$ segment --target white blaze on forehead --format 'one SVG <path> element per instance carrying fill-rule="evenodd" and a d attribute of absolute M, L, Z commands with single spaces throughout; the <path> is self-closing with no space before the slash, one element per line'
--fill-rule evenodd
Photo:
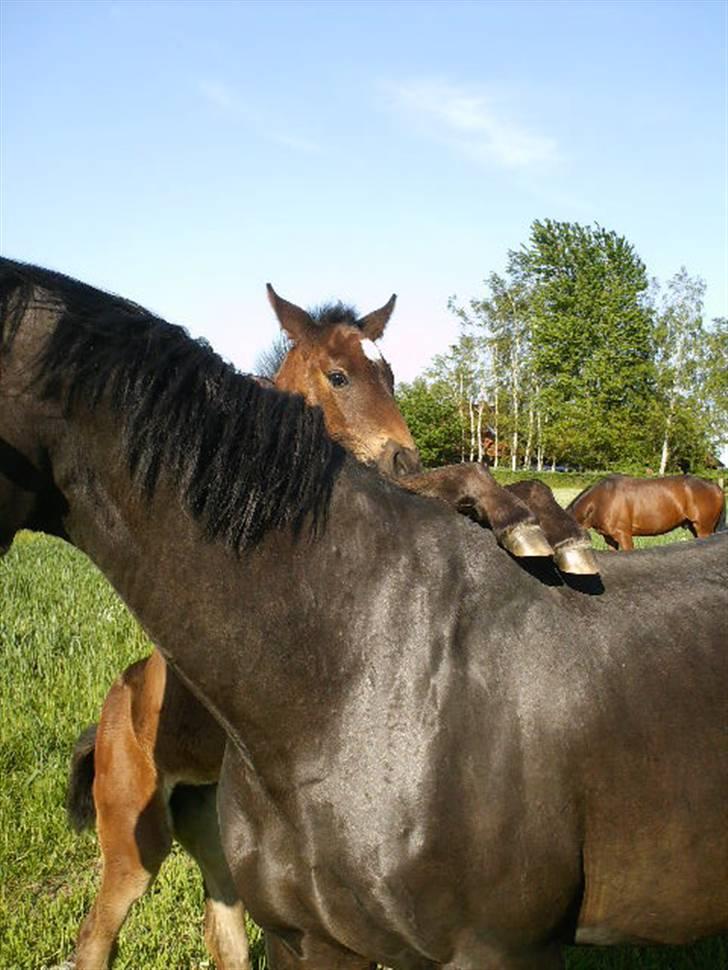
<path fill-rule="evenodd" d="M 366 338 L 361 340 L 361 346 L 364 353 L 369 360 L 377 362 L 382 360 L 382 355 L 376 345 L 372 340 Z"/>

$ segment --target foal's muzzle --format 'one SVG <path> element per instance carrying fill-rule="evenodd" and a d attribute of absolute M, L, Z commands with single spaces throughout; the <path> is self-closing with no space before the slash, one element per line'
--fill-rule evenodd
<path fill-rule="evenodd" d="M 378 463 L 381 470 L 393 478 L 399 478 L 418 473 L 423 470 L 417 449 L 404 447 L 394 440 L 390 439 L 385 446 L 380 456 Z"/>

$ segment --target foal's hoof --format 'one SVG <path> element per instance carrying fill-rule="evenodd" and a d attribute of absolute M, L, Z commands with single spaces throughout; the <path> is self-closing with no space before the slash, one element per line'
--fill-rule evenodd
<path fill-rule="evenodd" d="M 554 551 L 540 527 L 536 524 L 527 523 L 516 526 L 502 537 L 502 544 L 510 553 L 519 558 L 528 557 L 549 557 L 553 555 Z"/>
<path fill-rule="evenodd" d="M 590 545 L 581 541 L 574 543 L 568 541 L 556 547 L 554 553 L 554 562 L 560 572 L 579 575 L 599 575 L 599 570 L 593 550 Z"/>

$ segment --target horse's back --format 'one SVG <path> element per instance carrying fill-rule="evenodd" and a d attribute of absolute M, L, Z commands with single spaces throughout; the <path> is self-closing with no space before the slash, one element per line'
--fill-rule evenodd
<path fill-rule="evenodd" d="M 656 939 L 678 944 L 728 927 L 728 832 L 724 807 L 728 796 L 728 737 L 725 731 L 728 654 L 725 649 L 725 619 L 728 608 L 728 535 L 718 535 L 688 543 L 673 544 L 604 559 L 602 574 L 606 591 L 600 601 L 586 606 L 597 611 L 612 633 L 605 650 L 594 638 L 571 685 L 582 715 L 578 733 L 570 736 L 579 753 L 578 767 L 585 817 L 584 870 L 586 887 L 579 920 L 578 942 L 599 943 Z"/>
<path fill-rule="evenodd" d="M 695 530 L 698 535 L 707 535 L 718 527 L 723 512 L 724 502 L 722 489 L 716 484 L 696 476 L 679 475 L 656 478 L 643 478 L 614 474 L 601 479 L 574 501 L 573 510 L 580 522 L 604 534 L 613 535 L 615 530 L 628 532 L 634 535 L 656 535 L 663 534 L 681 526 L 687 526 Z"/>

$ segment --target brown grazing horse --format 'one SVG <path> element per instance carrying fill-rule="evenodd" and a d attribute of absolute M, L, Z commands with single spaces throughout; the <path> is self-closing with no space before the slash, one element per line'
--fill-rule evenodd
<path fill-rule="evenodd" d="M 270 970 L 369 970 L 374 962 L 402 970 L 557 970 L 563 943 L 681 943 L 728 929 L 728 737 L 726 733 L 728 534 L 600 560 L 606 593 L 592 596 L 542 585 L 498 549 L 492 535 L 437 503 L 408 493 L 353 459 L 326 434 L 320 410 L 237 373 L 208 348 L 141 308 L 52 272 L 3 260 L 0 270 L 0 548 L 24 527 L 60 535 L 88 554 L 124 598 L 177 674 L 214 716 L 226 735 L 216 803 L 225 862 L 254 919 L 264 928 Z"/>
<path fill-rule="evenodd" d="M 611 549 L 633 550 L 633 536 L 651 536 L 664 534 L 681 526 L 689 529 L 695 537 L 705 537 L 718 530 L 725 522 L 725 500 L 723 490 L 716 483 L 691 475 L 677 475 L 658 478 L 637 478 L 619 474 L 606 477 L 581 492 L 569 505 L 567 509 L 582 527 L 592 529 L 601 534 Z"/>
<path fill-rule="evenodd" d="M 130 666 L 111 688 L 104 703 L 98 727 L 87 730 L 78 741 L 73 757 L 68 803 L 70 821 L 78 830 L 96 821 L 103 863 L 102 880 L 97 898 L 79 933 L 75 958 L 78 970 L 105 968 L 114 953 L 117 936 L 133 902 L 146 891 L 177 838 L 200 864 L 205 884 L 205 938 L 208 949 L 220 970 L 243 970 L 248 965 L 244 915 L 222 855 L 212 793 L 187 787 L 217 782 L 224 750 L 225 735 L 215 720 L 169 669 L 159 652 Z M 523 521 L 523 510 L 513 491 L 503 491 L 480 465 L 467 465 L 422 472 L 412 438 L 394 402 L 392 373 L 373 342 L 383 334 L 395 301 L 359 320 L 342 304 L 325 307 L 313 316 L 279 297 L 269 286 L 269 299 L 291 344 L 274 378 L 277 387 L 303 396 L 309 404 L 321 406 L 328 431 L 360 460 L 377 464 L 383 472 L 399 477 L 408 489 L 435 496 L 458 508 L 472 509 L 479 520 L 493 522 L 512 549 L 539 539 L 532 523 Z M 538 492 L 524 495 L 540 513 L 559 548 L 569 551 L 576 529 L 559 508 L 554 518 L 550 489 L 545 504 Z"/>

